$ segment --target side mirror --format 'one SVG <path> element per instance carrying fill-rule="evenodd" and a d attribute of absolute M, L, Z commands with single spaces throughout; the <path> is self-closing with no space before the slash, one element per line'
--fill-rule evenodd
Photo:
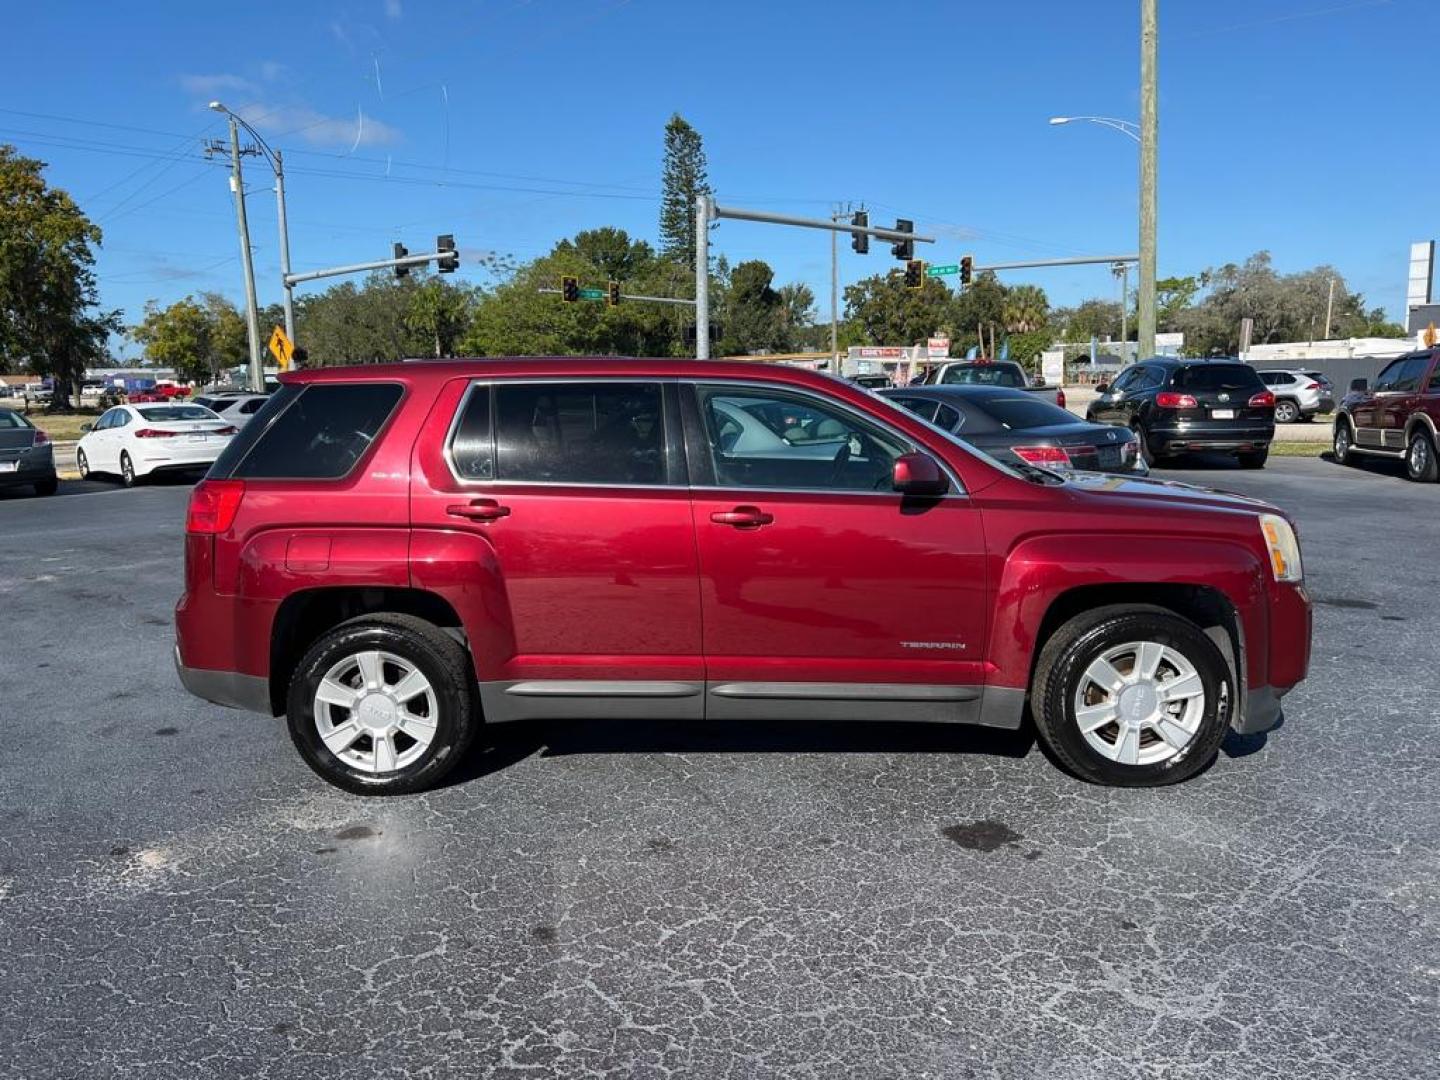
<path fill-rule="evenodd" d="M 928 455 L 920 452 L 910 452 L 902 455 L 895 460 L 893 475 L 893 488 L 906 496 L 933 497 L 943 495 L 948 489 L 948 479 L 937 461 Z"/>
<path fill-rule="evenodd" d="M 80 430 L 83 433 L 88 433 L 94 429 L 94 424 L 90 423 L 85 423 L 81 425 Z"/>
<path fill-rule="evenodd" d="M 1369 387 L 1368 380 L 1364 378 L 1356 378 L 1351 380 L 1349 387 L 1350 392 L 1363 392 L 1367 391 Z"/>
<path fill-rule="evenodd" d="M 1101 382 L 1096 385 L 1095 389 L 1097 393 L 1102 395 L 1108 393 L 1110 389 L 1108 382 Z"/>

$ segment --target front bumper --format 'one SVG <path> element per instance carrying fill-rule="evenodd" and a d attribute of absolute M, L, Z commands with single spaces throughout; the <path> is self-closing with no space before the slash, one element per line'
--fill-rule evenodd
<path fill-rule="evenodd" d="M 187 667 L 182 662 L 178 643 L 174 649 L 173 657 L 178 677 L 183 687 L 193 695 L 222 706 L 273 715 L 268 680 L 262 677 L 233 672 Z"/>

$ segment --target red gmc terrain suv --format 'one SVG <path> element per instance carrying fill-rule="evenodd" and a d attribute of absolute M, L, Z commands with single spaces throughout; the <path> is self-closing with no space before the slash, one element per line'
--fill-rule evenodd
<path fill-rule="evenodd" d="M 1211 760 L 1228 728 L 1254 733 L 1275 724 L 1280 698 L 1306 675 L 1312 622 L 1295 531 L 1285 515 L 1256 501 L 1168 483 L 1004 465 L 862 388 L 820 374 L 754 363 L 600 359 L 496 359 L 317 370 L 289 375 L 193 492 L 187 524 L 185 593 L 178 605 L 176 662 L 185 687 L 209 701 L 287 717 L 294 744 L 316 773 L 351 792 L 398 793 L 434 784 L 464 755 L 480 723 L 538 719 L 882 719 L 1020 727 L 1026 710 L 1061 764 L 1091 782 L 1137 786 L 1182 781 Z"/>

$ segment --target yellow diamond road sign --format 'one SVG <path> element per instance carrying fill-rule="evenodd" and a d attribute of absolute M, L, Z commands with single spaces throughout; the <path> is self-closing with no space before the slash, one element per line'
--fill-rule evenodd
<path fill-rule="evenodd" d="M 267 345 L 268 349 L 274 357 L 282 370 L 288 370 L 293 356 L 294 348 L 293 344 L 280 326 L 275 326 Z"/>

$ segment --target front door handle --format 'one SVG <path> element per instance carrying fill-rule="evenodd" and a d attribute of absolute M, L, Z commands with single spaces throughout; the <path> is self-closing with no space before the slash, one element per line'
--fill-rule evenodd
<path fill-rule="evenodd" d="M 483 498 L 474 500 L 466 504 L 453 504 L 446 507 L 446 514 L 482 522 L 494 521 L 510 515 L 512 508 L 500 504 L 494 499 Z"/>
<path fill-rule="evenodd" d="M 773 515 L 753 506 L 738 506 L 731 510 L 714 512 L 709 516 L 712 522 L 740 528 L 756 528 L 773 523 L 774 519 Z"/>

